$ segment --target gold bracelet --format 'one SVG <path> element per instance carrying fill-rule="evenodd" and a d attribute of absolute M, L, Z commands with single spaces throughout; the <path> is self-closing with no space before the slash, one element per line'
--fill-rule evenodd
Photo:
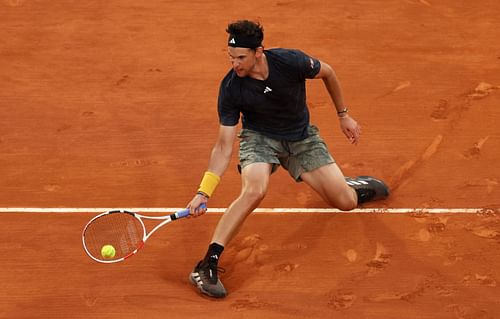
<path fill-rule="evenodd" d="M 348 108 L 346 107 L 341 110 L 342 111 L 337 111 L 337 114 L 340 115 L 340 114 L 347 113 L 348 112 Z"/>

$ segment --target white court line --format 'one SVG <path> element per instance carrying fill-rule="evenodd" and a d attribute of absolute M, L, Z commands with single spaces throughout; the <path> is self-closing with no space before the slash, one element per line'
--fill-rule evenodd
<path fill-rule="evenodd" d="M 398 214 L 449 214 L 460 213 L 465 214 L 494 213 L 500 213 L 500 209 L 488 208 L 360 208 L 345 212 L 337 209 L 329 208 L 258 208 L 253 212 L 260 213 L 320 213 L 324 214 L 337 213 L 375 213 Z M 6 208 L 0 208 L 0 213 L 101 213 L 115 208 L 31 208 L 10 207 Z M 159 213 L 170 214 L 183 208 L 123 208 L 119 209 L 125 209 L 136 212 L 147 213 Z M 222 213 L 227 209 L 223 208 L 209 208 L 208 213 Z"/>

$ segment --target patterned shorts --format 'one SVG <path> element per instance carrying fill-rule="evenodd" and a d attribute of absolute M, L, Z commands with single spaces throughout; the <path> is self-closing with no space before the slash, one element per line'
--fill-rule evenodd
<path fill-rule="evenodd" d="M 312 125 L 308 127 L 308 138 L 298 141 L 283 141 L 274 139 L 252 130 L 246 129 L 242 129 L 239 135 L 240 141 L 240 151 L 239 149 L 240 164 L 242 168 L 253 163 L 268 163 L 273 164 L 273 173 L 281 164 L 297 182 L 302 181 L 300 177 L 302 173 L 311 171 L 322 166 L 335 162 L 329 152 L 326 144 L 319 135 L 319 129 Z"/>

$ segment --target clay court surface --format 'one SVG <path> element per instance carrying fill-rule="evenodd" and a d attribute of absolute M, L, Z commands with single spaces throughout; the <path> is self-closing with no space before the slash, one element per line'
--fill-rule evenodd
<path fill-rule="evenodd" d="M 0 318 L 211 318 L 392 318 L 473 319 L 500 318 L 500 126 L 500 29 L 498 25 L 500 6 L 497 1 L 404 0 L 392 1 L 146 1 L 90 1 L 0 0 L 0 208 L 184 207 L 193 196 L 206 165 L 218 127 L 216 105 L 219 82 L 229 68 L 226 47 L 226 23 L 242 18 L 258 20 L 265 26 L 265 46 L 298 48 L 332 65 L 339 76 L 350 113 L 363 127 L 362 143 L 353 147 L 341 134 L 334 111 L 321 81 L 308 81 L 308 99 L 313 123 L 317 125 L 345 175 L 375 175 L 389 182 L 393 195 L 386 201 L 373 203 L 363 208 L 418 209 L 408 213 L 319 213 L 327 205 L 305 185 L 294 183 L 282 169 L 275 173 L 262 208 L 308 208 L 319 212 L 299 213 L 257 213 L 250 216 L 240 233 L 226 249 L 220 264 L 227 270 L 221 277 L 230 294 L 226 299 L 213 301 L 199 296 L 187 281 L 188 274 L 205 251 L 220 213 L 210 213 L 202 217 L 177 221 L 158 231 L 138 255 L 121 264 L 100 265 L 85 255 L 81 245 L 81 229 L 95 213 L 2 213 L 0 227 Z M 226 208 L 238 194 L 237 151 L 209 207 Z M 422 208 L 477 209 L 477 213 L 421 213 Z"/>

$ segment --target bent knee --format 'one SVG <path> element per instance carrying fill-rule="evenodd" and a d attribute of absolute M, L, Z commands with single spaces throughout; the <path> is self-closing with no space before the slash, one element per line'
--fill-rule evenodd
<path fill-rule="evenodd" d="M 336 208 L 343 211 L 347 211 L 355 209 L 357 206 L 357 201 L 355 200 L 347 199 L 349 200 L 344 200 L 337 203 Z"/>
<path fill-rule="evenodd" d="M 346 192 L 346 193 L 339 195 L 341 196 L 338 195 L 333 198 L 329 198 L 328 201 L 331 206 L 343 211 L 348 211 L 356 208 L 358 203 L 357 202 L 357 198 L 354 194 L 350 192 Z"/>
<path fill-rule="evenodd" d="M 264 198 L 266 194 L 266 189 L 258 188 L 259 189 L 253 188 L 251 189 L 244 189 L 242 192 L 241 197 L 247 201 L 253 204 L 257 204 L 261 202 Z"/>

